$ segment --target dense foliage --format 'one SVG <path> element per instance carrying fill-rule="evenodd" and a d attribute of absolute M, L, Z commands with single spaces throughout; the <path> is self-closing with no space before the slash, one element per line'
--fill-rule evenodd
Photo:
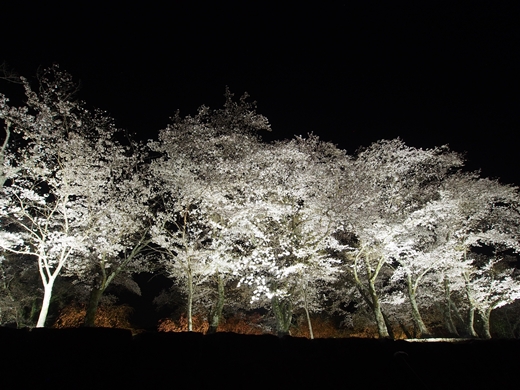
<path fill-rule="evenodd" d="M 90 111 L 76 98 L 72 77 L 55 66 L 41 74 L 37 91 L 23 78 L 27 103 L 13 108 L 6 97 L 0 94 L 0 117 L 5 132 L 1 150 L 0 247 L 0 324 L 31 325 L 35 304 L 40 314 L 35 326 L 45 326 L 57 279 L 71 287 L 61 297 L 85 305 L 83 324 L 93 327 L 100 302 L 113 303 L 117 298 L 104 292 L 117 285 L 140 295 L 140 287 L 131 276 L 143 272 L 165 273 L 175 285 L 156 298 L 158 307 L 181 301 L 180 319 L 162 321 L 163 330 L 196 330 L 202 322 L 210 333 L 240 317 L 238 328 L 245 329 L 245 313 L 264 313 L 263 320 L 253 328 L 284 335 L 303 322 L 313 338 L 313 322 L 332 324 L 335 320 L 358 334 L 372 328 L 381 337 L 393 337 L 397 330 L 410 338 L 437 335 L 492 337 L 494 310 L 502 308 L 501 320 L 518 317 L 520 282 L 517 272 L 520 225 L 518 188 L 463 171 L 463 157 L 444 146 L 426 150 L 406 146 L 400 139 L 380 141 L 351 155 L 314 135 L 270 143 L 262 142 L 262 132 L 271 130 L 269 123 L 244 96 L 236 102 L 227 90 L 223 108 L 215 110 L 202 106 L 196 116 L 174 116 L 173 122 L 145 145 L 128 138 L 103 111 Z M 516 335 L 513 322 L 509 336 Z"/>

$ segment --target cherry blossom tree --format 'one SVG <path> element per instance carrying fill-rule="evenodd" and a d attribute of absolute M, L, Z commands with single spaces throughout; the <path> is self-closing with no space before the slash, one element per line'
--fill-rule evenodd
<path fill-rule="evenodd" d="M 146 188 L 133 176 L 136 159 L 129 150 L 119 143 L 118 134 L 110 119 L 102 111 L 87 111 L 83 103 L 73 100 L 76 86 L 69 75 L 56 66 L 47 70 L 40 78 L 39 92 L 34 92 L 28 82 L 23 79 L 27 98 L 26 106 L 17 108 L 2 106 L 2 118 L 5 124 L 22 137 L 15 145 L 6 147 L 3 169 L 7 180 L 1 201 L 3 231 L 1 233 L 0 247 L 19 255 L 29 255 L 37 259 L 45 294 L 37 327 L 44 326 L 55 280 L 64 271 L 85 279 L 93 271 L 92 260 L 101 267 L 96 272 L 102 275 L 103 282 L 99 288 L 103 291 L 125 262 L 134 257 L 136 248 L 141 248 L 144 236 L 139 220 L 145 217 L 143 207 L 146 202 Z M 118 267 L 109 260 L 121 259 Z M 113 271 L 109 277 L 106 271 L 111 265 Z"/>
<path fill-rule="evenodd" d="M 343 228 L 336 212 L 334 200 L 338 197 L 338 184 L 334 177 L 348 162 L 346 156 L 333 145 L 319 141 L 317 137 L 311 136 L 306 139 L 298 137 L 294 140 L 267 146 L 256 154 L 250 154 L 248 162 L 236 169 L 245 169 L 242 193 L 247 194 L 241 201 L 242 211 L 237 215 L 247 226 L 249 233 L 240 265 L 241 282 L 253 288 L 252 302 L 263 302 L 271 307 L 276 319 L 278 334 L 287 334 L 292 321 L 293 310 L 303 306 L 312 335 L 309 311 L 319 311 L 320 285 L 334 281 L 339 271 L 339 260 L 335 253 L 345 249 L 334 237 L 334 233 Z"/>
<path fill-rule="evenodd" d="M 304 313 L 312 336 L 311 313 L 322 311 L 328 290 L 342 281 L 345 291 L 357 289 L 357 300 L 370 312 L 380 337 L 392 337 L 392 318 L 412 323 L 417 337 L 431 336 L 431 321 L 425 313 L 441 306 L 446 325 L 452 335 L 458 333 L 453 316 L 463 322 L 468 335 L 491 337 L 491 312 L 520 299 L 520 283 L 511 256 L 520 254 L 519 189 L 471 174 L 461 174 L 462 158 L 444 146 L 425 150 L 406 146 L 400 139 L 378 142 L 352 156 L 313 135 L 269 144 L 261 142 L 260 132 L 271 130 L 268 122 L 244 96 L 236 102 L 228 90 L 223 108 L 215 110 L 202 106 L 194 117 L 176 115 L 171 125 L 160 131 L 158 141 L 149 141 L 147 147 L 127 139 L 103 111 L 85 109 L 85 104 L 74 99 L 77 87 L 70 76 L 55 66 L 40 75 L 38 91 L 21 77 L 28 103 L 13 108 L 6 97 L 0 94 L 0 118 L 5 134 L 0 143 L 0 248 L 11 257 L 8 268 L 0 256 L 2 290 L 10 294 L 12 262 L 35 259 L 43 287 L 43 300 L 37 326 L 44 327 L 56 279 L 61 275 L 70 276 L 90 293 L 85 325 L 92 325 L 99 300 L 110 285 L 120 282 L 138 294 L 139 288 L 130 275 L 148 269 L 150 261 L 143 255 L 152 247 L 165 270 L 185 294 L 189 331 L 194 311 L 207 311 L 211 331 L 216 331 L 225 306 L 242 307 L 243 301 L 228 298 L 231 287 L 237 297 L 249 294 L 250 308 L 267 307 L 274 315 L 278 334 L 288 334 L 296 312 Z M 348 295 L 337 293 L 333 299 L 348 301 Z M 482 327 L 475 330 L 475 316 L 481 320 Z"/>
<path fill-rule="evenodd" d="M 37 258 L 40 274 L 44 287 L 44 294 L 42 306 L 37 326 L 44 326 L 55 280 L 71 257 L 84 251 L 80 230 L 86 227 L 87 218 L 81 204 L 74 201 L 76 183 L 72 173 L 66 169 L 68 161 L 67 149 L 79 139 L 73 135 L 81 126 L 80 117 L 81 113 L 74 104 L 67 100 L 70 92 L 71 81 L 68 76 L 54 68 L 41 79 L 41 95 L 32 91 L 28 83 L 24 80 L 27 98 L 27 106 L 19 109 L 12 109 L 4 106 L 2 117 L 7 126 L 13 126 L 23 137 L 23 146 L 11 149 L 9 155 L 4 157 L 4 172 L 10 171 L 8 178 L 10 185 L 4 186 L 1 207 L 3 229 L 1 233 L 0 246 L 4 249 L 20 255 L 29 255 Z M 35 113 L 29 113 L 29 109 Z"/>
<path fill-rule="evenodd" d="M 447 328 L 452 335 L 457 333 L 451 314 L 455 305 L 451 296 L 454 292 L 467 312 L 465 323 L 469 336 L 478 337 L 473 324 L 475 313 L 479 313 L 483 319 L 485 337 L 489 337 L 489 316 L 492 309 L 513 302 L 517 297 L 514 277 L 507 276 L 512 270 L 495 271 L 496 261 L 493 256 L 477 255 L 475 251 L 482 246 L 503 252 L 509 250 L 518 251 L 518 194 L 514 187 L 506 186 L 492 180 L 479 178 L 476 174 L 467 175 L 455 174 L 444 179 L 439 185 L 438 196 L 410 214 L 393 234 L 391 240 L 397 250 L 391 256 L 397 265 L 391 279 L 394 284 L 404 281 L 407 287 L 406 294 L 410 303 L 411 315 L 415 327 L 420 335 L 426 336 L 430 333 L 422 319 L 417 300 L 418 288 L 427 280 L 428 285 L 421 288 L 421 299 L 423 306 L 429 309 L 439 303 L 439 297 L 444 295 L 444 315 Z M 505 284 L 510 294 L 503 294 Z M 476 257 L 488 260 L 476 262 Z M 461 319 L 459 310 L 454 311 Z"/>
<path fill-rule="evenodd" d="M 145 152 L 137 145 L 126 147 L 118 143 L 113 137 L 118 133 L 111 126 L 107 126 L 108 131 L 97 137 L 94 144 L 83 146 L 81 151 L 75 151 L 73 161 L 77 166 L 76 175 L 81 182 L 89 183 L 76 196 L 81 196 L 89 216 L 89 222 L 85 234 L 85 247 L 88 252 L 84 257 L 71 259 L 64 275 L 77 277 L 76 281 L 85 285 L 91 291 L 86 311 L 85 326 L 93 326 L 96 312 L 102 295 L 112 283 L 122 284 L 131 291 L 140 294 L 139 286 L 131 279 L 131 274 L 148 270 L 147 260 L 141 255 L 146 251 L 151 240 L 149 232 L 152 223 L 151 202 L 152 193 L 145 179 L 146 170 L 141 161 Z M 99 165 L 92 171 L 92 164 Z"/>
<path fill-rule="evenodd" d="M 503 269 L 504 263 L 496 260 L 509 250 L 519 254 L 520 240 L 518 226 L 519 198 L 517 188 L 475 175 L 459 175 L 446 182 L 443 198 L 456 204 L 449 226 L 452 236 L 457 242 L 459 256 L 453 263 L 453 269 L 448 278 L 452 285 L 450 290 L 458 290 L 463 292 L 462 296 L 466 296 L 467 314 L 466 326 L 468 334 L 474 337 L 478 336 L 474 326 L 474 317 L 476 312 L 480 312 L 484 325 L 484 336 L 489 337 L 489 315 L 493 309 L 512 302 L 518 298 L 515 285 L 517 281 L 509 275 L 514 271 L 510 268 Z M 476 251 L 482 247 L 491 254 L 477 256 Z M 512 294 L 503 294 L 502 283 L 510 285 L 507 289 Z M 485 261 L 475 259 L 485 257 Z"/>
<path fill-rule="evenodd" d="M 212 110 L 203 106 L 195 117 L 182 118 L 177 114 L 172 125 L 159 132 L 159 141 L 149 143 L 151 150 L 162 155 L 151 163 L 151 172 L 158 185 L 157 196 L 162 202 L 152 229 L 153 242 L 162 248 L 163 263 L 171 277 L 181 281 L 185 288 L 187 299 L 188 329 L 192 331 L 192 319 L 194 288 L 214 279 L 218 286 L 218 298 L 212 314 L 212 329 L 216 329 L 222 310 L 224 299 L 224 286 L 226 277 L 232 275 L 230 262 L 234 259 L 222 249 L 221 231 L 226 222 L 226 193 L 233 185 L 229 167 L 257 148 L 259 144 L 258 132 L 270 130 L 267 119 L 256 113 L 254 103 L 248 103 L 246 94 L 237 103 L 232 100 L 233 95 L 227 90 L 224 109 Z"/>
<path fill-rule="evenodd" d="M 387 269 L 387 274 L 392 274 L 391 261 L 402 258 L 402 254 L 414 248 L 408 237 L 399 242 L 395 239 L 402 234 L 403 224 L 410 215 L 438 196 L 438 185 L 450 171 L 462 166 L 462 161 L 458 155 L 450 151 L 445 147 L 424 150 L 406 146 L 400 139 L 389 141 L 379 141 L 357 155 L 354 163 L 356 187 L 356 194 L 344 194 L 348 198 L 354 198 L 355 208 L 349 207 L 349 214 L 345 215 L 351 231 L 355 236 L 357 243 L 357 249 L 349 254 L 351 260 L 349 268 L 359 292 L 373 313 L 380 337 L 389 337 L 389 326 L 381 307 L 380 297 L 376 287 L 376 282 L 383 269 Z M 414 298 L 416 291 L 413 281 L 409 279 L 409 297 Z M 419 317 L 415 317 L 416 322 L 420 325 Z"/>
<path fill-rule="evenodd" d="M 493 257 L 485 256 L 484 259 L 477 257 L 474 261 L 474 267 L 463 274 L 467 291 L 467 296 L 470 303 L 470 307 L 474 307 L 482 322 L 483 337 L 487 338 L 491 338 L 490 323 L 491 312 L 496 309 L 512 303 L 520 298 L 520 282 L 517 275 L 514 275 L 514 268 L 508 267 L 504 258 Z"/>
<path fill-rule="evenodd" d="M 416 332 L 416 336 L 425 337 L 431 335 L 422 317 L 417 300 L 418 291 L 421 290 L 421 299 L 430 312 L 437 301 L 438 289 L 432 289 L 432 274 L 439 274 L 441 270 L 446 269 L 451 266 L 453 261 L 457 259 L 460 253 L 457 249 L 457 241 L 451 236 L 449 228 L 452 214 L 456 211 L 453 204 L 443 199 L 428 202 L 424 207 L 410 214 L 395 232 L 392 238 L 395 247 L 392 256 L 395 266 L 391 279 L 392 283 L 397 284 L 403 280 L 406 286 L 405 293 L 410 305 L 410 313 Z M 428 287 L 421 287 L 424 282 L 429 283 Z"/>

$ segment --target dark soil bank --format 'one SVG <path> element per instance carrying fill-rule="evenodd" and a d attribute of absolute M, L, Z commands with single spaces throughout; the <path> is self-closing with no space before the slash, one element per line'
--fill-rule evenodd
<path fill-rule="evenodd" d="M 0 328 L 1 356 L 0 389 L 50 388 L 55 389 L 206 389 L 210 388 L 271 389 L 408 389 L 450 389 L 519 388 L 519 371 L 520 342 L 516 340 L 474 340 L 455 343 L 443 342 L 415 343 L 404 341 L 361 339 L 323 339 L 311 340 L 287 337 L 282 339 L 270 335 L 252 336 L 223 333 L 205 336 L 195 333 L 144 333 L 133 337 L 129 331 L 116 329 L 35 329 L 31 331 Z"/>

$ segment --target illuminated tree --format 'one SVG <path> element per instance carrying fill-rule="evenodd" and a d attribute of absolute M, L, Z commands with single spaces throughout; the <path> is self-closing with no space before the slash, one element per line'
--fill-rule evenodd
<path fill-rule="evenodd" d="M 105 113 L 98 111 L 91 112 L 73 98 L 76 88 L 71 76 L 55 67 L 48 69 L 41 77 L 37 94 L 23 78 L 27 99 L 26 106 L 19 108 L 8 107 L 4 102 L 1 113 L 5 126 L 21 136 L 17 143 L 6 147 L 3 169 L 7 181 L 2 190 L 1 211 L 3 230 L 0 237 L 0 247 L 11 252 L 36 257 L 44 289 L 43 303 L 37 327 L 44 326 L 55 280 L 63 271 L 87 279 L 97 279 L 96 273 L 101 275 L 102 283 L 94 287 L 102 291 L 143 242 L 142 224 L 138 222 L 145 217 L 143 207 L 146 202 L 147 190 L 135 175 L 137 158 L 117 141 L 119 134 Z"/>
<path fill-rule="evenodd" d="M 474 267 L 463 274 L 466 283 L 467 295 L 470 305 L 479 315 L 482 322 L 483 337 L 487 338 L 491 338 L 490 325 L 490 317 L 493 310 L 512 303 L 520 298 L 520 282 L 517 275 L 514 275 L 514 268 L 508 266 L 506 259 L 498 257 L 489 257 L 487 256 L 483 259 L 476 258 L 473 262 Z"/>
<path fill-rule="evenodd" d="M 149 230 L 152 218 L 150 207 L 151 192 L 144 178 L 145 170 L 140 161 L 143 155 L 138 146 L 124 147 L 114 140 L 116 130 L 108 126 L 109 131 L 102 136 L 98 136 L 94 145 L 84 145 L 81 151 L 75 151 L 73 162 L 78 168 L 76 173 L 81 182 L 89 183 L 75 195 L 81 198 L 89 216 L 88 226 L 85 230 L 84 244 L 87 252 L 84 256 L 71 259 L 65 271 L 66 276 L 74 276 L 91 291 L 86 311 L 85 326 L 93 326 L 98 305 L 103 294 L 112 283 L 122 284 L 131 291 L 140 294 L 139 286 L 131 279 L 131 274 L 148 270 L 147 262 L 142 255 L 150 242 Z M 97 165 L 92 172 L 92 164 Z"/>
<path fill-rule="evenodd" d="M 389 325 L 381 307 L 381 298 L 375 283 L 384 268 L 387 275 L 391 275 L 393 271 L 391 265 L 392 261 L 401 259 L 404 263 L 403 254 L 412 249 L 409 238 L 402 234 L 403 225 L 409 216 L 438 196 L 438 186 L 451 170 L 462 165 L 461 157 L 444 147 L 425 150 L 407 147 L 400 139 L 389 141 L 381 141 L 360 152 L 355 159 L 354 166 L 355 194 L 344 194 L 348 199 L 353 198 L 355 207 L 349 207 L 345 216 L 350 230 L 355 235 L 356 249 L 348 254 L 350 261 L 349 269 L 359 293 L 370 308 L 375 319 L 380 337 L 389 337 Z M 413 308 L 416 291 L 411 271 L 408 267 L 409 272 L 405 273 L 409 282 L 408 295 Z M 421 326 L 420 317 L 414 317 L 414 322 Z M 399 235 L 405 239 L 398 241 Z"/>
<path fill-rule="evenodd" d="M 430 313 L 439 302 L 438 296 L 442 296 L 442 289 L 437 288 L 443 274 L 442 270 L 453 270 L 453 263 L 459 257 L 460 253 L 457 248 L 457 242 L 452 235 L 449 227 L 455 210 L 455 205 L 444 199 L 429 201 L 425 206 L 409 215 L 394 231 L 390 239 L 393 244 L 393 252 L 391 256 L 393 268 L 391 279 L 392 284 L 397 285 L 402 283 L 405 287 L 404 291 L 398 290 L 406 297 L 410 309 L 409 313 L 418 337 L 426 337 L 431 334 L 421 315 L 417 298 L 419 291 L 422 305 Z M 403 310 L 400 306 L 398 310 Z"/>
<path fill-rule="evenodd" d="M 475 312 L 479 313 L 484 324 L 484 337 L 490 337 L 489 326 L 490 313 L 495 308 L 511 303 L 518 298 L 518 280 L 512 276 L 513 268 L 501 259 L 509 251 L 520 253 L 519 207 L 520 201 L 517 188 L 473 175 L 455 176 L 446 182 L 442 198 L 446 202 L 452 202 L 457 206 L 452 212 L 447 228 L 456 243 L 459 256 L 452 263 L 450 268 L 445 269 L 447 282 L 451 291 L 458 291 L 466 298 L 464 303 L 467 307 L 467 333 L 476 338 L 477 334 L 474 328 L 474 318 Z M 490 253 L 477 254 L 479 248 Z"/>
<path fill-rule="evenodd" d="M 238 103 L 232 101 L 232 94 L 227 91 L 224 108 L 216 111 L 202 106 L 195 117 L 181 118 L 178 114 L 174 119 L 174 123 L 159 133 L 159 140 L 149 145 L 152 150 L 162 155 L 151 162 L 151 172 L 157 185 L 157 195 L 161 203 L 152 230 L 153 242 L 161 247 L 164 266 L 171 277 L 182 282 L 187 298 L 188 329 L 192 331 L 192 316 L 195 288 L 213 279 L 217 281 L 218 297 L 212 314 L 211 327 L 216 330 L 224 302 L 224 286 L 226 278 L 232 275 L 232 257 L 222 250 L 221 231 L 226 222 L 227 214 L 225 208 L 228 201 L 225 197 L 226 192 L 233 184 L 233 178 L 228 169 L 232 161 L 240 161 L 259 146 L 258 131 L 270 130 L 266 117 L 256 114 L 254 104 L 246 103 L 247 95 L 243 96 Z"/>
<path fill-rule="evenodd" d="M 304 312 L 312 338 L 311 314 L 348 301 L 351 297 L 345 291 L 357 290 L 355 301 L 363 305 L 376 323 L 379 337 L 391 337 L 391 319 L 412 323 L 418 337 L 431 335 L 429 312 L 440 306 L 449 332 L 458 333 L 452 315 L 456 315 L 464 324 L 469 335 L 476 336 L 475 316 L 481 319 L 483 337 L 490 337 L 491 311 L 514 302 L 520 297 L 520 284 L 511 258 L 520 252 L 519 196 L 517 188 L 471 174 L 461 174 L 462 158 L 444 147 L 423 150 L 407 146 L 400 140 L 380 141 L 352 156 L 313 135 L 269 144 L 261 142 L 260 132 L 270 130 L 269 123 L 244 96 L 236 103 L 227 90 L 224 107 L 216 111 L 203 106 L 194 117 L 175 117 L 172 124 L 160 131 L 158 141 L 149 141 L 148 149 L 128 139 L 102 111 L 89 111 L 73 97 L 77 87 L 70 76 L 55 66 L 41 75 L 37 92 L 21 77 L 28 103 L 21 107 L 14 107 L 0 94 L 0 117 L 5 133 L 0 145 L 0 244 L 4 257 L 0 257 L 0 288 L 6 293 L 0 302 L 0 322 L 20 318 L 10 300 L 24 293 L 13 282 L 27 260 L 35 259 L 43 286 L 43 301 L 37 326 L 44 326 L 57 276 L 70 276 L 91 294 L 84 325 L 93 325 L 100 298 L 111 284 L 119 283 L 138 293 L 139 288 L 130 275 L 149 269 L 150 257 L 159 255 L 159 263 L 185 294 L 187 330 L 193 330 L 193 314 L 206 311 L 210 333 L 217 330 L 225 305 L 232 310 L 247 308 L 269 308 L 274 315 L 278 334 L 288 334 L 296 311 Z M 340 283 L 344 284 L 343 296 L 336 294 L 332 303 L 327 294 Z M 146 250 L 154 248 L 154 255 L 145 258 Z"/>
<path fill-rule="evenodd" d="M 336 211 L 336 202 L 339 191 L 338 184 L 334 177 L 349 163 L 344 153 L 330 144 L 321 142 L 315 136 L 305 139 L 301 138 L 268 146 L 249 156 L 247 163 L 237 168 L 243 174 L 235 200 L 241 206 L 234 218 L 241 221 L 240 228 L 246 232 L 242 240 L 242 257 L 240 265 L 241 282 L 253 288 L 252 303 L 270 306 L 276 317 L 278 334 L 287 334 L 292 321 L 293 309 L 303 307 L 310 327 L 310 311 L 320 311 L 321 285 L 334 281 L 339 270 L 339 260 L 334 253 L 344 249 L 333 235 L 343 228 Z"/>
<path fill-rule="evenodd" d="M 391 279 L 392 284 L 398 285 L 403 280 L 406 286 L 405 293 L 410 304 L 410 314 L 419 335 L 426 336 L 430 333 L 422 319 L 417 300 L 419 288 L 423 308 L 430 310 L 435 306 L 445 306 L 445 322 L 450 333 L 457 333 L 450 315 L 454 306 L 451 295 L 456 292 L 459 302 L 467 311 L 465 323 L 469 335 L 476 337 L 477 333 L 474 328 L 474 314 L 479 313 L 482 319 L 485 337 L 490 337 L 489 322 L 491 310 L 512 302 L 518 298 L 518 282 L 511 276 L 512 268 L 504 268 L 504 261 L 498 261 L 495 255 L 477 255 L 475 251 L 484 246 L 494 253 L 510 250 L 518 252 L 518 194 L 515 188 L 473 175 L 453 174 L 440 181 L 438 195 L 419 209 L 409 214 L 388 237 L 393 249 L 386 252 L 394 263 L 394 269 Z M 438 298 L 444 296 L 444 303 Z"/>
<path fill-rule="evenodd" d="M 9 154 L 4 156 L 4 172 L 11 172 L 7 178 L 10 182 L 3 190 L 1 202 L 1 214 L 3 229 L 0 240 L 0 247 L 17 254 L 36 257 L 44 289 L 43 302 L 37 327 L 44 326 L 55 280 L 71 257 L 84 252 L 83 240 L 80 231 L 86 227 L 88 217 L 82 204 L 75 197 L 78 184 L 68 165 L 70 158 L 69 150 L 82 141 L 77 134 L 82 128 L 81 116 L 85 113 L 78 105 L 69 100 L 72 91 L 72 83 L 69 76 L 53 68 L 40 79 L 40 94 L 33 92 L 28 83 L 23 79 L 27 98 L 27 106 L 19 109 L 13 109 L 5 106 L 1 116 L 7 126 L 12 126 L 16 132 L 22 134 L 22 145 L 10 148 Z"/>

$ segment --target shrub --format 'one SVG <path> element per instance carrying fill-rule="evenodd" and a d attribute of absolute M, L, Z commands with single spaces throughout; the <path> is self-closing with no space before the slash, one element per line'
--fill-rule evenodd
<path fill-rule="evenodd" d="M 182 314 L 180 318 L 176 321 L 167 318 L 159 321 L 158 330 L 160 332 L 188 332 L 188 320 L 186 315 Z M 192 316 L 192 326 L 193 332 L 206 333 L 209 327 L 209 323 L 198 315 Z"/>
<path fill-rule="evenodd" d="M 129 321 L 129 317 L 133 309 L 127 305 L 111 306 L 100 306 L 97 311 L 95 321 L 95 327 L 101 327 L 114 328 L 133 329 Z M 86 314 L 86 310 L 85 306 L 69 305 L 62 310 L 53 327 L 56 328 L 70 328 L 81 327 L 83 323 Z"/>
<path fill-rule="evenodd" d="M 258 313 L 254 313 L 254 314 L 247 316 L 244 314 L 238 314 L 226 319 L 221 323 L 217 329 L 218 332 L 232 332 L 240 334 L 260 335 L 266 333 L 263 329 L 261 325 L 262 316 Z"/>
<path fill-rule="evenodd" d="M 218 332 L 231 332 L 239 334 L 245 334 L 260 335 L 265 333 L 261 325 L 262 316 L 256 313 L 251 315 L 238 314 L 223 320 L 219 325 L 217 329 Z M 158 331 L 163 332 L 188 332 L 188 321 L 186 315 L 182 314 L 178 320 L 168 319 L 159 320 Z M 209 328 L 209 324 L 207 320 L 201 318 L 201 316 L 196 315 L 192 317 L 193 327 L 193 331 L 205 334 Z"/>
<path fill-rule="evenodd" d="M 338 338 L 347 337 L 346 331 L 338 329 L 333 322 L 329 319 L 323 318 L 319 316 L 313 316 L 311 320 L 314 338 Z M 303 316 L 295 327 L 291 328 L 291 335 L 295 337 L 301 337 L 310 338 L 310 334 L 306 318 Z"/>

